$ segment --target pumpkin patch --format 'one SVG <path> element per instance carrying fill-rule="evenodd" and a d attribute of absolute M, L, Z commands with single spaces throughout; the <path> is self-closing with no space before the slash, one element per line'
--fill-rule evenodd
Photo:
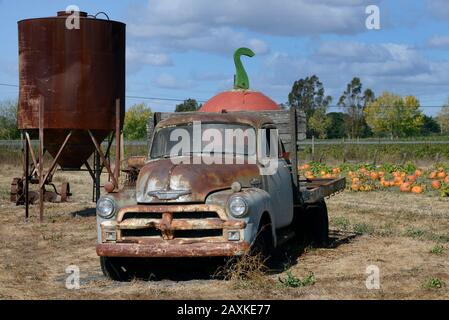
<path fill-rule="evenodd" d="M 383 191 L 406 193 L 415 194 L 415 195 L 426 194 L 444 197 L 449 197 L 449 165 L 437 165 L 432 168 L 418 168 L 409 162 L 404 165 L 386 164 L 375 166 L 371 164 L 343 164 L 339 166 L 329 166 L 323 163 L 312 162 L 298 166 L 299 174 L 309 179 L 323 178 L 324 179 L 333 179 L 341 177 L 346 177 L 348 186 L 347 190 L 351 192 L 360 192 Z"/>

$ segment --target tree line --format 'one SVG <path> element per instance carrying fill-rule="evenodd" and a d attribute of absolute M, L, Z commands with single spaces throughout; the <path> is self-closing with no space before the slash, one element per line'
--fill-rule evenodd
<path fill-rule="evenodd" d="M 308 125 L 307 136 L 319 138 L 352 138 L 385 137 L 393 138 L 436 135 L 440 134 L 445 135 L 449 134 L 449 100 L 435 117 L 425 115 L 420 109 L 420 101 L 412 95 L 404 97 L 390 92 L 385 92 L 378 96 L 369 88 L 364 89 L 360 78 L 355 77 L 347 85 L 336 103 L 341 111 L 329 111 L 333 98 L 326 94 L 324 86 L 317 75 L 313 75 L 294 82 L 292 89 L 288 96 L 288 102 L 279 106 L 283 108 L 293 107 L 305 111 Z M 124 135 L 127 140 L 142 140 L 146 138 L 146 125 L 152 114 L 151 108 L 146 103 L 139 103 L 130 107 L 126 113 L 124 127 Z M 20 132 L 17 128 L 17 101 L 7 100 L 0 103 L 0 140 L 9 140 L 20 139 Z M 175 112 L 194 112 L 202 107 L 195 99 L 187 99 L 175 107 Z"/>
<path fill-rule="evenodd" d="M 390 92 L 385 92 L 376 98 L 374 91 L 368 88 L 364 89 L 360 78 L 355 77 L 348 84 L 338 100 L 337 105 L 342 111 L 338 112 L 327 112 L 333 100 L 331 96 L 326 95 L 323 84 L 317 76 L 313 75 L 295 82 L 289 95 L 286 107 L 294 107 L 302 110 L 306 113 L 308 125 L 307 137 L 330 138 L 352 138 L 385 137 L 394 138 L 403 137 L 424 136 L 442 134 L 449 134 L 449 102 L 445 105 L 436 117 L 427 116 L 420 109 L 420 101 L 412 95 L 403 97 Z"/>

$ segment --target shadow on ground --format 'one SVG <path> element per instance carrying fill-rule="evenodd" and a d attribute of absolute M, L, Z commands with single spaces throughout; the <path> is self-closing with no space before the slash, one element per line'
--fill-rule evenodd
<path fill-rule="evenodd" d="M 74 217 L 92 217 L 96 216 L 96 209 L 94 208 L 89 208 L 74 212 L 73 212 L 70 214 Z"/>
<path fill-rule="evenodd" d="M 217 270 L 224 268 L 229 261 L 227 258 L 172 258 L 168 259 L 143 259 L 137 261 L 133 268 L 136 272 L 135 277 L 140 280 L 151 281 L 163 281 L 167 280 L 176 281 L 186 281 L 201 280 L 220 279 L 221 277 L 217 275 Z M 305 251 L 314 248 L 307 244 L 301 243 L 297 240 L 292 240 L 279 248 L 276 255 L 266 263 L 270 274 L 279 274 L 287 270 L 298 263 L 298 259 L 303 255 Z M 358 234 L 334 230 L 330 232 L 329 245 L 323 249 L 333 249 L 348 242 Z"/>

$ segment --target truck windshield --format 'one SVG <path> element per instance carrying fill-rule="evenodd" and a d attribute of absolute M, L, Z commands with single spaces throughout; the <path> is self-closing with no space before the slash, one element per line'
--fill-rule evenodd
<path fill-rule="evenodd" d="M 179 156 L 197 154 L 218 154 L 235 155 L 252 156 L 256 154 L 256 130 L 250 126 L 239 124 L 222 124 L 218 123 L 198 124 L 193 124 L 169 127 L 159 129 L 155 134 L 150 152 L 150 159 L 175 157 Z"/>

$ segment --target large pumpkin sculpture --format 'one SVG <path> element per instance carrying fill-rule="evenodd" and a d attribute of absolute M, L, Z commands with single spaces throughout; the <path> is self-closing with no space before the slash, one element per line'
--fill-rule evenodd
<path fill-rule="evenodd" d="M 209 100 L 198 112 L 216 112 L 255 111 L 259 111 L 280 110 L 278 104 L 271 99 L 260 92 L 249 90 L 249 79 L 241 61 L 241 56 L 253 57 L 255 55 L 249 48 L 239 48 L 234 55 L 234 60 L 236 68 L 236 72 L 233 90 L 220 93 Z"/>

